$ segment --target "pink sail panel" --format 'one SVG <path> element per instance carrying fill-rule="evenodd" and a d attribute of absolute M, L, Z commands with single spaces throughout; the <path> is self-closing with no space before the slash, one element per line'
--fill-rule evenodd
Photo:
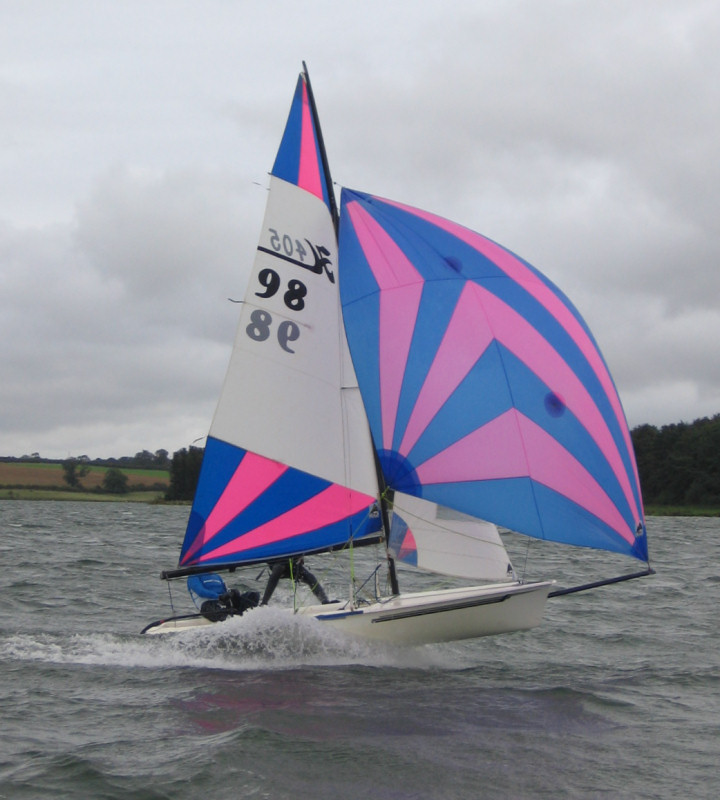
<path fill-rule="evenodd" d="M 399 398 L 424 282 L 412 264 L 384 229 L 358 204 L 349 203 L 348 210 L 359 240 L 376 280 L 383 291 L 380 300 L 380 342 L 393 342 L 393 346 L 381 348 L 380 365 L 383 448 L 391 449 Z"/>
<path fill-rule="evenodd" d="M 616 443 L 594 401 L 581 381 L 555 349 L 521 316 L 496 296 L 476 284 L 472 284 L 478 305 L 483 308 L 489 319 L 496 339 L 515 355 L 547 385 L 563 398 L 567 407 L 577 418 L 593 438 L 609 463 L 622 489 L 624 495 L 637 520 L 641 516 Z"/>
<path fill-rule="evenodd" d="M 408 528 L 397 550 L 396 556 L 399 561 L 407 561 L 412 557 L 416 557 L 417 551 L 417 544 L 412 530 Z"/>
<path fill-rule="evenodd" d="M 307 85 L 303 79 L 302 114 L 298 183 L 299 187 L 324 200 L 324 181 L 321 166 L 318 155 L 318 145 L 308 93 Z"/>
<path fill-rule="evenodd" d="M 467 284 L 462 291 L 456 307 L 411 413 L 399 450 L 403 456 L 407 456 L 432 419 L 481 357 L 493 340 L 493 335 L 485 314 L 478 307 L 472 284 Z"/>
<path fill-rule="evenodd" d="M 635 481 L 639 484 L 639 479 L 632 444 L 623 409 L 614 384 L 606 365 L 596 346 L 583 327 L 569 309 L 546 284 L 519 259 L 506 249 L 480 234 L 434 214 L 399 203 L 387 200 L 388 205 L 392 205 L 431 223 L 455 236 L 484 255 L 508 275 L 512 279 L 523 286 L 530 294 L 548 310 L 573 339 L 593 369 L 611 404 L 633 465 Z"/>
<path fill-rule="evenodd" d="M 288 469 L 285 465 L 267 458 L 248 452 L 238 466 L 206 521 L 198 533 L 193 543 L 180 563 L 191 563 L 196 552 L 212 540 L 214 536 L 240 514 L 255 500 L 261 495 Z"/>
<path fill-rule="evenodd" d="M 483 426 L 417 467 L 418 478 L 424 484 L 463 482 L 528 477 L 567 498 L 602 521 L 630 544 L 634 544 L 635 535 L 604 490 L 578 460 L 540 427 L 515 409 L 511 409 L 489 423 Z M 475 457 L 477 452 L 493 452 L 494 460 L 479 462 Z"/>
<path fill-rule="evenodd" d="M 242 545 L 244 551 L 281 541 L 330 525 L 368 508 L 374 501 L 373 497 L 333 484 L 317 495 L 253 530 L 243 534 Z M 237 552 L 237 541 L 232 541 L 203 555 L 201 561 L 212 561 Z"/>

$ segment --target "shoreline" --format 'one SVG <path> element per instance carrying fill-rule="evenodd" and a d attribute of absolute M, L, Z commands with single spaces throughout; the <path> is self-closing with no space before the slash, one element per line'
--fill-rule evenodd
<path fill-rule="evenodd" d="M 0 487 L 0 500 L 61 501 L 100 502 L 126 502 L 171 505 L 191 505 L 190 501 L 165 501 L 163 493 L 156 490 L 129 491 L 123 494 L 115 494 L 86 491 L 77 491 L 65 489 L 33 489 Z M 651 505 L 645 508 L 647 517 L 720 517 L 720 508 L 695 506 L 663 506 Z"/>
<path fill-rule="evenodd" d="M 0 500 L 41 501 L 58 501 L 63 502 L 67 501 L 86 502 L 127 502 L 153 504 L 172 504 L 173 501 L 164 501 L 164 493 L 153 490 L 130 491 L 116 494 L 87 491 L 78 491 L 59 489 L 32 489 L 0 487 Z"/>

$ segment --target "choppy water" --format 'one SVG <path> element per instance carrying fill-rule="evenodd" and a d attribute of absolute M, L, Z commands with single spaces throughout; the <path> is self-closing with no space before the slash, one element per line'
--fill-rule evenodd
<path fill-rule="evenodd" d="M 716 798 L 720 792 L 720 641 L 717 619 L 720 584 L 720 519 L 652 519 L 649 526 L 656 576 L 550 602 L 543 627 L 535 631 L 444 646 L 400 650 L 350 640 L 267 609 L 271 625 L 260 630 L 252 615 L 233 621 L 233 636 L 212 629 L 180 637 L 140 637 L 137 631 L 169 610 L 168 591 L 157 573 L 175 563 L 188 509 L 115 504 L 0 501 L 0 583 L 3 608 L 0 626 L 0 798 L 342 798 L 694 798 Z M 636 569 L 636 565 L 594 553 L 532 543 L 529 578 L 557 577 L 561 585 L 592 578 L 595 563 L 608 575 Z M 510 538 L 516 566 L 523 567 L 526 542 Z M 333 593 L 343 592 L 335 567 L 324 575 Z M 173 592 L 178 610 L 187 608 L 184 589 Z"/>

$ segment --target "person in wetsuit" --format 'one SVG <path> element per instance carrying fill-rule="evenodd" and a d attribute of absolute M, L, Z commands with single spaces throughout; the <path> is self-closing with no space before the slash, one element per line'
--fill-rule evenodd
<path fill-rule="evenodd" d="M 281 578 L 292 579 L 305 583 L 321 603 L 325 604 L 329 602 L 328 598 L 323 588 L 314 576 L 304 565 L 302 556 L 289 559 L 284 559 L 267 563 L 270 570 L 270 575 L 260 605 L 266 605 L 270 599 Z"/>

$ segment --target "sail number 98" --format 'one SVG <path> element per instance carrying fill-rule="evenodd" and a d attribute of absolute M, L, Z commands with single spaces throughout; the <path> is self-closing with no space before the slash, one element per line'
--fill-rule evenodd
<path fill-rule="evenodd" d="M 270 338 L 273 321 L 272 316 L 267 310 L 255 309 L 250 316 L 251 322 L 246 328 L 247 335 L 255 341 L 261 342 Z M 287 282 L 287 288 L 283 295 L 283 300 L 286 307 L 294 311 L 301 311 L 304 307 L 307 288 L 302 282 L 296 279 Z M 284 320 L 277 326 L 276 337 L 281 348 L 286 352 L 291 353 L 295 352 L 289 345 L 300 337 L 300 328 L 293 320 Z M 264 268 L 258 274 L 258 279 L 264 290 L 255 292 L 256 296 L 263 298 L 273 297 L 281 288 L 281 279 L 277 272 L 269 268 Z"/>
<path fill-rule="evenodd" d="M 307 288 L 302 282 L 296 279 L 288 281 L 287 290 L 282 297 L 286 306 L 292 310 L 298 311 L 303 309 L 305 304 L 304 298 L 307 293 Z M 281 284 L 280 276 L 273 270 L 269 268 L 265 268 L 259 272 L 258 279 L 262 286 L 266 288 L 264 292 L 255 292 L 256 296 L 263 298 L 269 298 L 275 295 L 280 288 Z"/>
<path fill-rule="evenodd" d="M 260 309 L 255 309 L 250 316 L 251 322 L 246 328 L 246 332 L 251 339 L 260 342 L 267 340 L 271 335 L 272 317 L 270 313 Z M 283 350 L 289 353 L 296 352 L 288 345 L 298 339 L 300 334 L 299 326 L 294 322 L 286 319 L 277 326 L 277 339 L 280 346 Z"/>

